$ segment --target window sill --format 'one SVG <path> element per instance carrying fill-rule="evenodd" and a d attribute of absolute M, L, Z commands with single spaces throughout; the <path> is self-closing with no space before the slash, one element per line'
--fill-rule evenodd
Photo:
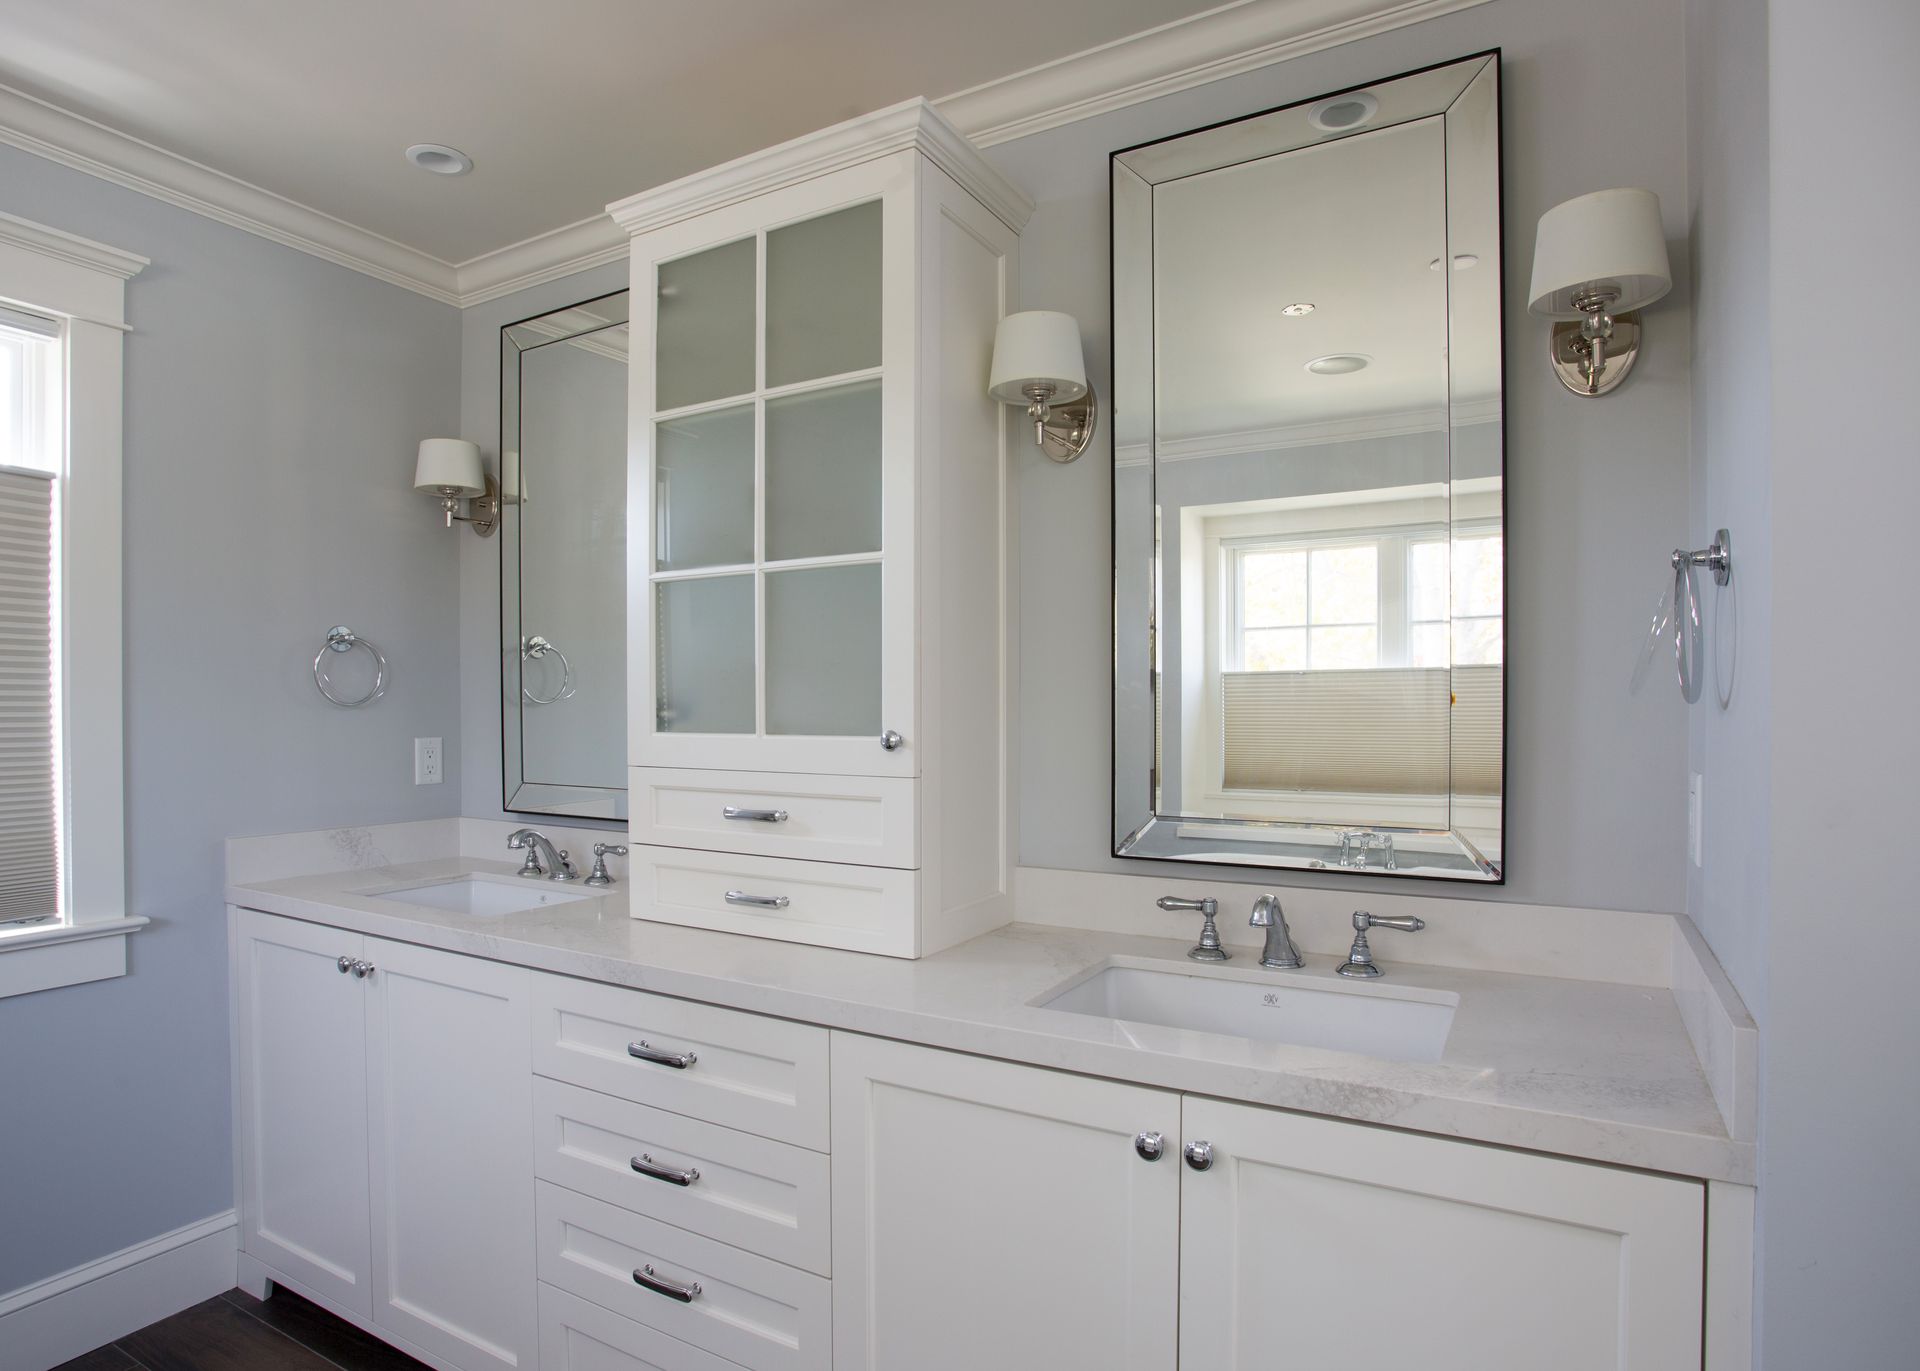
<path fill-rule="evenodd" d="M 0 933 L 0 998 L 122 976 L 126 973 L 126 937 L 149 923 L 145 917 L 132 916 L 42 927 L 31 926 Z"/>

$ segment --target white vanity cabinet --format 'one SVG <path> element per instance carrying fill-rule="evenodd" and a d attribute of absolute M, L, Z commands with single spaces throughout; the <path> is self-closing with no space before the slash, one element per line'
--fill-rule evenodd
<path fill-rule="evenodd" d="M 1012 1371 L 1238 1371 L 1282 1365 L 1364 1371 L 1678 1371 L 1700 1367 L 1705 1189 L 1699 1183 L 1102 1081 L 837 1033 L 832 1040 L 837 1371 L 963 1371 L 989 1364 Z M 1140 1132 L 1161 1134 L 1161 1155 L 1149 1161 L 1135 1141 Z M 1204 1171 L 1183 1157 L 1187 1144 L 1211 1145 Z"/>
<path fill-rule="evenodd" d="M 233 916 L 241 1250 L 275 1279 L 373 1328 L 410 1351 L 463 1371 L 533 1366 L 535 1349 L 529 976 L 524 969 L 239 909 Z"/>
<path fill-rule="evenodd" d="M 1006 422 L 985 391 L 995 327 L 1007 309 L 1015 238 L 1032 206 L 924 101 L 912 101 L 630 198 L 609 211 L 631 233 L 632 347 L 629 365 L 628 596 L 631 883 L 637 917 L 908 957 L 935 951 L 1007 921 L 1007 738 Z"/>

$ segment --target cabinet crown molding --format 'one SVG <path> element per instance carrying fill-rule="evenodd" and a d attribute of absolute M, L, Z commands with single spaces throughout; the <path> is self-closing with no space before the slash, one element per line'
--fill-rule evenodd
<path fill-rule="evenodd" d="M 648 190 L 609 205 L 607 211 L 630 236 L 643 233 L 841 169 L 908 149 L 918 150 L 1015 232 L 1023 229 L 1034 208 L 1033 200 L 991 166 L 979 150 L 925 99 L 917 97 Z"/>

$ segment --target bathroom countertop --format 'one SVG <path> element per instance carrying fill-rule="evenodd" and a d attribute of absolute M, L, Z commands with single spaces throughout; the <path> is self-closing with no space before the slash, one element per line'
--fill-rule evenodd
<path fill-rule="evenodd" d="M 706 931 L 630 918 L 624 886 L 584 899 L 508 915 L 475 916 L 381 900 L 374 892 L 477 872 L 512 875 L 510 863 L 461 858 L 232 885 L 231 904 L 547 971 L 929 1046 L 1247 1102 L 1699 1178 L 1752 1184 L 1754 1144 L 1731 1138 L 1670 989 L 1425 966 L 1397 957 L 1402 945 L 1375 945 L 1387 977 L 1369 984 L 1454 992 L 1460 1001 L 1440 1062 L 1408 1062 L 1145 1025 L 1033 1007 L 1032 1001 L 1111 957 L 1140 958 L 1191 971 L 1184 940 L 1015 924 L 925 959 L 910 961 Z M 1304 971 L 1270 972 L 1277 984 L 1336 983 L 1333 958 L 1309 955 Z"/>

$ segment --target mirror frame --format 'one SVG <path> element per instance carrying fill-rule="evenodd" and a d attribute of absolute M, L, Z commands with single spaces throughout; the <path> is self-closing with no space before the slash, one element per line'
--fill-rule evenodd
<path fill-rule="evenodd" d="M 1121 633 L 1120 496 L 1118 480 L 1110 480 L 1110 603 L 1112 612 L 1110 778 L 1112 856 L 1129 860 L 1198 864 L 1224 869 L 1320 871 L 1341 875 L 1502 885 L 1507 879 L 1510 708 L 1508 704 L 1511 591 L 1511 557 L 1502 557 L 1501 687 L 1499 828 L 1500 852 L 1496 859 L 1484 856 L 1454 828 L 1421 829 L 1369 824 L 1371 832 L 1442 837 L 1455 844 L 1466 863 L 1461 870 L 1403 870 L 1380 866 L 1345 866 L 1303 854 L 1253 850 L 1243 857 L 1222 856 L 1218 849 L 1192 854 L 1138 850 L 1138 844 L 1159 825 L 1173 825 L 1185 820 L 1273 835 L 1266 841 L 1249 847 L 1297 846 L 1306 840 L 1336 851 L 1340 830 L 1361 825 L 1165 814 L 1159 813 L 1158 736 L 1149 748 L 1146 797 L 1122 789 Z M 1444 116 L 1490 68 L 1494 84 L 1495 312 L 1499 374 L 1499 467 L 1501 526 L 1504 537 L 1509 525 L 1506 377 L 1507 373 L 1504 148 L 1504 74 L 1500 49 L 1495 47 L 1289 102 L 1118 149 L 1109 157 L 1109 360 L 1114 412 L 1112 459 L 1118 472 L 1118 414 L 1131 396 L 1122 393 L 1119 258 L 1119 198 L 1114 192 L 1117 174 L 1128 155 L 1362 91 L 1472 63 L 1481 65 L 1444 104 L 1412 118 Z M 1161 580 L 1157 538 L 1148 616 L 1148 642 L 1156 641 L 1159 631 Z M 1451 449 L 1456 403 L 1450 384 L 1446 397 L 1449 444 L 1449 489 L 1453 482 Z M 1149 666 L 1151 713 L 1157 732 L 1161 683 Z M 1147 381 L 1150 390 L 1159 369 L 1152 340 L 1147 351 L 1155 359 Z M 1351 134 L 1341 134 L 1298 146 L 1321 146 Z M 1150 186 L 1157 185 L 1129 166 L 1127 172 Z M 1283 155 L 1294 147 L 1258 154 L 1260 158 Z M 1451 330 L 1455 313 L 1449 294 L 1448 325 Z M 1154 458 L 1154 488 L 1158 487 L 1158 458 Z M 1449 177 L 1446 189 L 1450 202 L 1454 184 Z"/>
<path fill-rule="evenodd" d="M 511 502 L 505 486 L 505 453 L 519 450 L 518 428 L 521 411 L 519 357 L 526 349 L 518 345 L 511 331 L 567 311 L 586 308 L 622 295 L 631 297 L 628 286 L 505 323 L 500 328 L 500 379 L 497 458 L 502 483 L 499 537 L 501 766 L 502 805 L 504 812 L 583 820 L 628 820 L 628 788 L 533 781 L 525 779 L 524 736 L 518 711 L 522 681 L 518 616 L 525 550 L 517 503 Z M 542 340 L 541 347 L 619 325 L 610 323 Z M 508 357 L 516 362 L 511 380 L 513 433 L 509 435 Z M 624 772 L 625 693 L 622 689 L 622 768 Z"/>

